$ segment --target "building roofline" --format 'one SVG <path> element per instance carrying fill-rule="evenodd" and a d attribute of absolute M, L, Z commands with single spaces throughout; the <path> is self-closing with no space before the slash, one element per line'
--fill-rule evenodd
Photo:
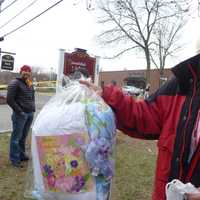
<path fill-rule="evenodd" d="M 127 72 L 140 71 L 145 71 L 148 69 L 134 69 L 130 70 L 114 70 L 104 71 L 100 71 L 100 73 L 104 72 L 102 73 L 113 72 Z M 156 68 L 154 69 L 150 69 L 150 71 L 155 71 L 159 69 Z M 163 70 L 170 70 L 171 72 L 171 68 L 166 68 Z"/>

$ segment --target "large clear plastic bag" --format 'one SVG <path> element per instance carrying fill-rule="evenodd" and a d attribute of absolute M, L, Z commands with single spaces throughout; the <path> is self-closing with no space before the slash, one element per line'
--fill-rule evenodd
<path fill-rule="evenodd" d="M 115 137 L 116 130 L 114 114 L 109 106 L 93 91 L 76 81 L 72 81 L 65 77 L 64 81 L 66 85 L 62 87 L 58 93 L 46 104 L 37 117 L 33 125 L 32 140 L 33 182 L 32 196 L 39 200 L 108 200 L 110 197 L 111 184 L 114 173 L 114 159 Z"/>

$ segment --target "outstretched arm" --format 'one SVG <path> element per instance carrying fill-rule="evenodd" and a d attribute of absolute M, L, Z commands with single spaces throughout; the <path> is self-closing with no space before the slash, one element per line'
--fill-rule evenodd
<path fill-rule="evenodd" d="M 130 96 L 124 94 L 121 89 L 115 86 L 111 85 L 106 86 L 102 89 L 86 81 L 80 81 L 80 83 L 84 84 L 88 87 L 92 89 L 102 96 L 106 103 L 111 106 L 116 115 L 117 123 L 117 128 L 122 131 L 126 134 L 132 137 L 140 138 L 145 139 L 159 139 L 160 131 L 162 126 L 161 121 L 162 113 L 161 109 L 156 101 L 149 104 L 149 103 L 143 100 L 139 101 L 135 100 Z"/>
<path fill-rule="evenodd" d="M 158 139 L 159 137 L 162 125 L 162 110 L 160 105 L 158 101 L 153 101 L 150 103 L 144 100 L 136 100 L 132 97 L 123 93 L 121 88 L 112 85 L 104 86 L 102 93 L 102 97 L 108 105 L 110 105 L 114 111 L 116 115 L 117 123 L 117 128 L 122 131 L 126 134 L 132 137 L 140 138 L 145 139 Z"/>

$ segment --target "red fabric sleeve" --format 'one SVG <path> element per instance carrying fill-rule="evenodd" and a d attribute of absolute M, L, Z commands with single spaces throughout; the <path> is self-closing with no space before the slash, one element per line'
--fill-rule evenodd
<path fill-rule="evenodd" d="M 110 105 L 116 115 L 117 128 L 122 131 L 126 134 L 132 137 L 140 138 L 145 139 L 158 139 L 160 134 L 161 128 L 162 122 L 161 124 L 162 118 L 161 120 L 162 112 L 159 107 L 159 103 L 154 101 L 150 103 L 144 100 L 136 100 L 132 97 L 128 95 L 124 94 L 120 88 L 112 85 L 108 85 L 103 88 L 102 97 L 108 105 Z"/>

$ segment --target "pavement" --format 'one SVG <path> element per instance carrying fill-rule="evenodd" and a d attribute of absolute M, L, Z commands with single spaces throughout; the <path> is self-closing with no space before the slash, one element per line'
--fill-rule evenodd
<path fill-rule="evenodd" d="M 0 133 L 2 133 L 7 132 L 12 130 L 12 124 L 11 119 L 12 111 L 10 107 L 6 104 L 2 104 L 4 105 L 0 105 Z M 46 104 L 51 97 L 53 95 L 46 93 L 36 93 L 36 97 L 35 95 L 36 101 L 36 112 L 34 116 L 34 120 L 37 116 L 37 115 L 45 104 Z M 5 90 L 3 93 L 4 94 L 6 94 Z"/>

